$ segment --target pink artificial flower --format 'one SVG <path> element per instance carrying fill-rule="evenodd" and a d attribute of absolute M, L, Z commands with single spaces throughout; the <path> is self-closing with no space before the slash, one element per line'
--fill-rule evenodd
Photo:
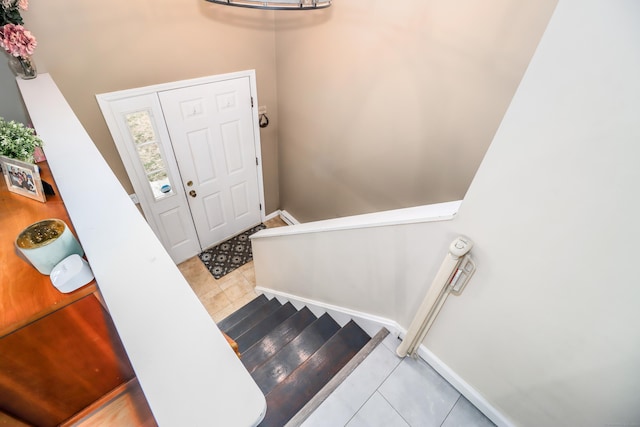
<path fill-rule="evenodd" d="M 28 10 L 28 0 L 18 0 L 18 7 L 23 10 Z"/>
<path fill-rule="evenodd" d="M 34 51 L 37 44 L 35 37 L 21 25 L 7 24 L 0 28 L 0 47 L 4 48 L 11 55 L 18 57 L 25 57 L 33 54 Z"/>

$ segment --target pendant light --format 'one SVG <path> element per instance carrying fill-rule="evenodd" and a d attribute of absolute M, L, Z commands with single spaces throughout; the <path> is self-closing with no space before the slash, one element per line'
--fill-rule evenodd
<path fill-rule="evenodd" d="M 283 0 L 271 1 L 249 0 L 207 0 L 207 1 L 218 4 L 232 6 L 250 8 L 272 10 L 309 10 L 325 8 L 331 6 L 331 0 Z"/>

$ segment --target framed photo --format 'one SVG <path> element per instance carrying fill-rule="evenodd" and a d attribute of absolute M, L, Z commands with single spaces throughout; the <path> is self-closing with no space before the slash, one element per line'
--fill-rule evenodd
<path fill-rule="evenodd" d="M 44 203 L 46 199 L 39 173 L 39 166 L 3 156 L 0 156 L 0 163 L 7 187 L 10 192 L 19 194 Z"/>

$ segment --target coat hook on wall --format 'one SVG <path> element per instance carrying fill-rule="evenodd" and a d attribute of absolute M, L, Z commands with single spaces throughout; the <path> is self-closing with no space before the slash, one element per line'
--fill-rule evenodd
<path fill-rule="evenodd" d="M 260 128 L 266 128 L 269 124 L 269 120 L 265 113 L 259 115 L 259 124 Z"/>

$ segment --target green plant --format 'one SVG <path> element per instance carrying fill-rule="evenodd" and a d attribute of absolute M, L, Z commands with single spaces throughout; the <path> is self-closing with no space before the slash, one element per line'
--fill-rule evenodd
<path fill-rule="evenodd" d="M 28 0 L 0 0 L 0 26 L 4 26 L 4 25 L 9 23 L 19 25 L 23 25 L 23 20 L 20 11 L 28 9 Z"/>
<path fill-rule="evenodd" d="M 34 163 L 34 152 L 37 147 L 42 147 L 43 143 L 41 139 L 36 135 L 34 129 L 25 126 L 24 124 L 13 121 L 7 121 L 0 116 L 0 155 L 31 163 Z"/>

